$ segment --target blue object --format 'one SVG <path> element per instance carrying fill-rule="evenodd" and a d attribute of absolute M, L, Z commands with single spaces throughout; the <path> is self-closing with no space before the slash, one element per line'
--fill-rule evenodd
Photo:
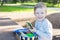
<path fill-rule="evenodd" d="M 19 36 L 16 37 L 20 40 L 24 39 L 22 40 L 29 40 L 27 39 L 31 40 L 35 40 L 36 39 L 37 40 L 38 37 L 37 37 L 36 33 L 32 32 L 34 36 L 33 37 L 23 36 L 24 35 L 20 33 L 24 33 L 24 34 L 28 31 L 30 30 L 27 28 L 23 28 L 25 29 L 18 29 L 13 32 L 17 33 L 15 34 Z"/>
<path fill-rule="evenodd" d="M 23 28 L 25 29 L 18 29 L 13 32 L 17 32 L 15 33 L 19 32 L 26 32 L 30 30 L 27 28 Z"/>

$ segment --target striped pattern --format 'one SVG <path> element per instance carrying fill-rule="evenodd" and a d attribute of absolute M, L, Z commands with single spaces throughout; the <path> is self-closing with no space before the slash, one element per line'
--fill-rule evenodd
<path fill-rule="evenodd" d="M 33 37 L 32 38 L 29 38 L 29 37 L 22 37 L 22 36 L 17 37 L 19 38 L 19 40 L 37 40 L 37 38 Z M 19 37 L 20 37 L 20 38 Z"/>
<path fill-rule="evenodd" d="M 19 36 L 17 33 L 16 36 L 18 39 L 19 40 L 37 40 L 38 37 L 36 36 L 37 37 L 33 37 L 29 38 L 31 37 L 27 37 Z"/>

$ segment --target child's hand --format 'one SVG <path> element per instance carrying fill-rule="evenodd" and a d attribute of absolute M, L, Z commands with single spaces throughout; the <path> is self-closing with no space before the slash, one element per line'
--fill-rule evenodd
<path fill-rule="evenodd" d="M 28 29 L 32 32 L 35 32 L 36 30 L 33 26 L 33 29 Z"/>

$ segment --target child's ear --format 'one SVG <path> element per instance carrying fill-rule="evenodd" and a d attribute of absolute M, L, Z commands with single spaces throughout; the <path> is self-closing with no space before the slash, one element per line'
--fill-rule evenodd
<path fill-rule="evenodd" d="M 47 10 L 45 10 L 45 13 L 47 13 Z"/>
<path fill-rule="evenodd" d="M 45 16 L 47 16 L 47 10 L 45 10 Z"/>
<path fill-rule="evenodd" d="M 47 14 L 47 10 L 45 10 L 46 16 Z"/>

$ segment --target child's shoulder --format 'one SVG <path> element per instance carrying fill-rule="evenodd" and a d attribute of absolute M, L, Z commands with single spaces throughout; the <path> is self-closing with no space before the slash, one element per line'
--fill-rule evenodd
<path fill-rule="evenodd" d="M 45 21 L 50 23 L 49 19 L 45 18 Z"/>
<path fill-rule="evenodd" d="M 46 18 L 47 23 L 48 25 L 52 25 L 52 24 L 49 19 Z"/>

